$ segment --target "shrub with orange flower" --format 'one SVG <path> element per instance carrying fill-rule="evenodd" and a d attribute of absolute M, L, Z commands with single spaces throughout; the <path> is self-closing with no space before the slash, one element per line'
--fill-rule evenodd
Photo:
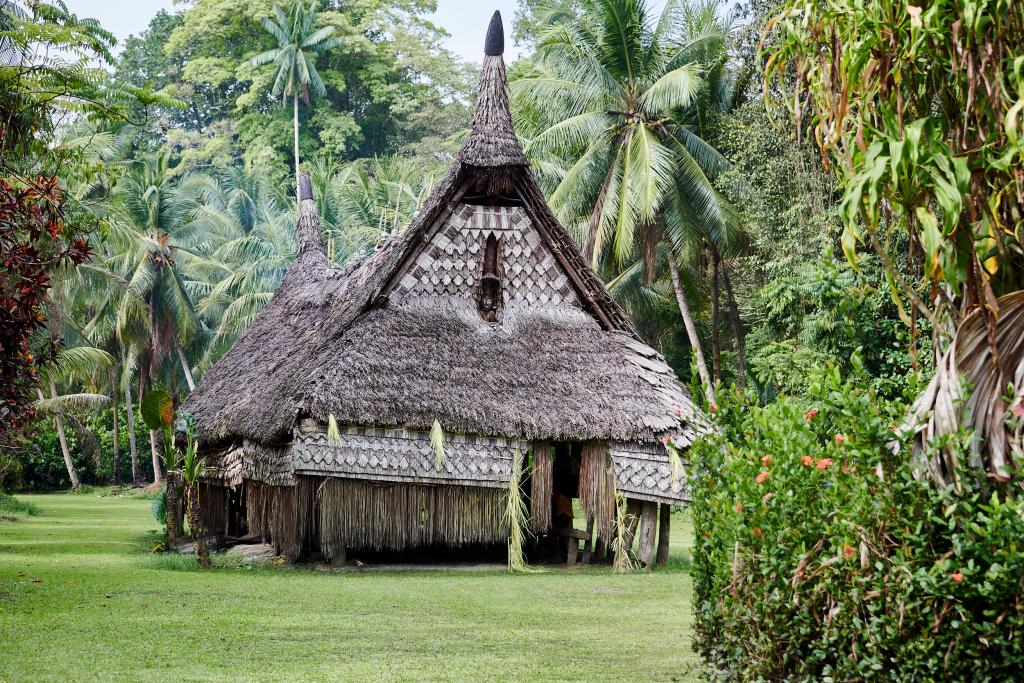
<path fill-rule="evenodd" d="M 766 467 L 767 467 L 771 464 L 772 458 L 770 455 L 765 455 L 761 457 L 761 463 Z"/>
<path fill-rule="evenodd" d="M 805 455 L 801 457 L 801 462 L 803 466 L 811 467 L 814 466 L 816 461 L 813 457 Z"/>
<path fill-rule="evenodd" d="M 766 471 L 762 471 L 756 478 L 756 482 L 759 484 L 763 484 L 770 476 L 770 472 Z"/>
<path fill-rule="evenodd" d="M 829 468 L 833 463 L 833 459 L 829 458 L 824 458 L 816 462 L 816 468 L 819 470 L 825 470 Z"/>
<path fill-rule="evenodd" d="M 954 582 L 958 584 L 962 583 L 964 579 L 964 574 L 958 571 L 952 573 L 951 577 Z"/>
<path fill-rule="evenodd" d="M 804 420 L 810 421 L 817 417 L 819 411 L 812 409 L 804 413 Z"/>

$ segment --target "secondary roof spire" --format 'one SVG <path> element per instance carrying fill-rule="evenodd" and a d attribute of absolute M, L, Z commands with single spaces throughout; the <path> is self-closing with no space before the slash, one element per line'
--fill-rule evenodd
<path fill-rule="evenodd" d="M 299 218 L 297 226 L 298 248 L 297 261 L 305 263 L 327 266 L 327 260 L 323 244 L 320 225 L 320 220 L 313 197 L 313 193 L 309 173 L 304 170 L 299 177 Z"/>
<path fill-rule="evenodd" d="M 526 166 L 528 162 L 513 128 L 510 110 L 505 66 L 502 55 L 504 48 L 504 32 L 500 12 L 496 11 L 492 16 L 485 39 L 485 55 L 482 66 L 476 109 L 469 136 L 459 153 L 458 159 L 461 163 L 479 167 Z"/>

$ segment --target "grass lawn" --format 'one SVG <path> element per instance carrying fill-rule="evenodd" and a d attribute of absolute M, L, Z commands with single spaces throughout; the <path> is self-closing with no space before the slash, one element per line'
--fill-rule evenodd
<path fill-rule="evenodd" d="M 147 500 L 91 495 L 52 494 L 17 497 L 39 507 L 41 515 L 0 522 L 0 681 L 44 681 L 171 680 L 181 681 L 432 680 L 603 680 L 650 681 L 697 680 L 698 657 L 691 651 L 691 581 L 686 571 L 690 528 L 683 516 L 675 520 L 672 569 L 617 576 L 604 568 L 523 575 L 489 574 L 331 574 L 302 569 L 219 569 L 206 573 L 174 570 L 173 563 L 145 552 L 155 526 Z"/>

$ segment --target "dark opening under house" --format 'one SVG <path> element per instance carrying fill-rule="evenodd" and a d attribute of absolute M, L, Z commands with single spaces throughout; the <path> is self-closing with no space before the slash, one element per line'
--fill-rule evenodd
<path fill-rule="evenodd" d="M 687 445 L 704 423 L 683 386 L 659 354 L 643 342 L 545 202 L 514 131 L 509 108 L 500 17 L 496 12 L 488 32 L 476 111 L 469 136 L 446 174 L 409 227 L 360 260 L 337 269 L 328 264 L 307 176 L 300 181 L 299 254 L 272 300 L 230 350 L 211 368 L 184 406 L 196 419 L 202 446 L 211 468 L 202 497 L 207 529 L 220 536 L 261 535 L 291 560 L 318 555 L 337 562 L 354 553 L 396 552 L 426 557 L 439 548 L 467 551 L 486 546 L 504 549 L 510 538 L 509 491 L 523 502 L 526 529 L 551 547 L 560 540 L 562 560 L 605 557 L 618 530 L 630 544 L 636 535 L 640 561 L 651 564 L 660 503 L 662 538 L 668 537 L 668 506 L 688 500 L 684 479 L 673 475 L 663 438 Z M 572 501 L 587 521 L 573 530 Z M 629 516 L 616 507 L 616 494 L 626 499 Z"/>

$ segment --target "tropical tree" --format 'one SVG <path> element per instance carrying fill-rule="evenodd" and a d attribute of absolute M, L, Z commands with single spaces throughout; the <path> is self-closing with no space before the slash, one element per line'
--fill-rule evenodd
<path fill-rule="evenodd" d="M 123 286 L 115 302 L 117 335 L 127 355 L 125 367 L 138 368 L 140 395 L 161 379 L 174 387 L 182 377 L 190 390 L 195 387 L 191 369 L 183 348 L 197 333 L 199 325 L 194 306 L 175 260 L 189 249 L 177 236 L 188 224 L 195 201 L 174 183 L 169 168 L 169 151 L 154 158 L 137 161 L 118 183 L 115 189 L 118 213 L 109 220 L 109 240 L 111 253 L 101 261 Z M 151 430 L 150 437 L 156 480 L 161 479 L 158 434 Z"/>
<path fill-rule="evenodd" d="M 273 80 L 272 95 L 282 97 L 282 102 L 290 95 L 293 104 L 294 166 L 297 193 L 300 167 L 299 148 L 299 96 L 308 105 L 311 101 L 311 94 L 322 98 L 326 93 L 326 88 L 315 66 L 315 54 L 328 50 L 341 44 L 340 38 L 334 37 L 334 27 L 330 26 L 317 29 L 316 2 L 306 3 L 302 0 L 295 0 L 289 16 L 278 5 L 274 6 L 275 19 L 261 17 L 261 25 L 278 43 L 277 47 L 254 56 L 248 62 L 254 68 L 270 63 L 275 64 Z"/>
<path fill-rule="evenodd" d="M 513 99 L 521 111 L 517 121 L 531 138 L 525 151 L 533 157 L 565 168 L 550 194 L 550 204 L 565 224 L 578 226 L 585 256 L 597 267 L 603 258 L 620 265 L 634 258 L 641 244 L 651 254 L 656 243 L 668 243 L 672 257 L 667 259 L 676 298 L 707 395 L 713 397 L 712 384 L 690 306 L 678 272 L 682 246 L 692 233 L 721 238 L 729 221 L 726 204 L 713 185 L 714 176 L 729 167 L 724 158 L 695 131 L 691 121 L 704 96 L 724 83 L 724 48 L 727 31 L 717 17 L 717 2 L 687 4 L 671 0 L 655 19 L 646 0 L 588 0 L 579 14 L 556 5 L 546 16 L 547 27 L 540 32 L 534 73 L 512 82 Z"/>

